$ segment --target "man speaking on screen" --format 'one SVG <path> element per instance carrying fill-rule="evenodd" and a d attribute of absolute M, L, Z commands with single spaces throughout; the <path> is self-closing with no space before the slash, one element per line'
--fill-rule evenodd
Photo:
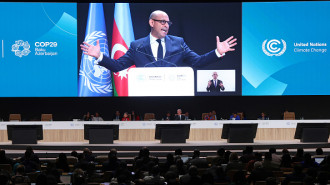
<path fill-rule="evenodd" d="M 226 52 L 236 50 L 233 48 L 236 44 L 237 39 L 232 36 L 221 42 L 218 36 L 216 38 L 216 42 L 217 48 L 203 55 L 199 55 L 189 49 L 189 48 L 181 37 L 167 35 L 172 22 L 169 20 L 169 16 L 164 11 L 156 10 L 150 14 L 149 23 L 151 30 L 150 34 L 146 37 L 137 40 L 132 42 L 128 51 L 122 57 L 117 60 L 112 59 L 104 55 L 100 50 L 99 40 L 95 46 L 84 42 L 80 45 L 83 52 L 85 54 L 96 58 L 98 64 L 114 72 L 120 71 L 134 65 L 137 67 L 166 67 L 189 66 L 194 67 L 206 65 L 221 58 Z"/>

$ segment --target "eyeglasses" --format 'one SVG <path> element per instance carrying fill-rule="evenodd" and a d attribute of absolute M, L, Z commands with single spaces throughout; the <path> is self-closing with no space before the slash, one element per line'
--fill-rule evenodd
<path fill-rule="evenodd" d="M 167 22 L 170 27 L 173 23 L 170 21 L 161 20 L 151 19 L 158 22 L 159 22 L 163 25 L 165 25 Z"/>

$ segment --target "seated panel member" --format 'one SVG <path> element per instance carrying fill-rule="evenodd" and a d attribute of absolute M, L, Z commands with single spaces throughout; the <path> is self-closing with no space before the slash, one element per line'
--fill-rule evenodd
<path fill-rule="evenodd" d="M 179 110 L 178 108 L 177 113 L 174 118 L 174 120 L 185 120 L 185 116 L 182 114 L 182 110 L 180 108 Z"/>
<path fill-rule="evenodd" d="M 163 120 L 168 121 L 173 120 L 173 118 L 170 112 L 167 112 L 166 115 Z"/>
<path fill-rule="evenodd" d="M 236 44 L 237 39 L 232 36 L 221 42 L 218 36 L 216 38 L 216 44 L 217 48 L 203 55 L 199 55 L 191 50 L 184 41 L 183 38 L 169 35 L 168 34 L 171 23 L 169 16 L 164 11 L 158 10 L 152 12 L 149 18 L 149 24 L 151 28 L 151 31 L 149 35 L 143 38 L 133 41 L 125 55 L 124 55 L 117 60 L 112 59 L 104 55 L 100 50 L 99 39 L 95 46 L 85 42 L 80 45 L 84 54 L 97 58 L 96 63 L 114 72 L 117 72 L 128 68 L 133 65 L 137 67 L 165 67 L 188 66 L 194 67 L 207 65 L 220 59 L 226 52 L 236 50 L 233 48 Z"/>

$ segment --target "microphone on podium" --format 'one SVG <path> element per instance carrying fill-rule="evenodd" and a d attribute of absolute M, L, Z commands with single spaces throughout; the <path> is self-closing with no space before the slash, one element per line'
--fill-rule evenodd
<path fill-rule="evenodd" d="M 168 64 L 173 65 L 169 67 L 176 67 L 178 66 L 174 63 L 170 62 L 164 59 L 167 59 L 171 57 L 175 56 L 184 52 L 185 52 L 185 48 L 181 45 L 180 45 L 183 50 L 177 53 L 171 54 L 173 55 L 166 56 L 166 57 L 162 59 L 158 58 L 153 62 L 147 64 L 143 67 L 148 67 L 148 66 L 162 61 Z M 139 49 L 142 45 L 141 43 L 136 49 L 137 52 L 145 55 L 149 57 L 155 58 L 157 57 L 153 57 L 155 56 L 149 54 L 142 51 L 139 51 Z M 163 67 L 165 66 L 160 66 Z"/>

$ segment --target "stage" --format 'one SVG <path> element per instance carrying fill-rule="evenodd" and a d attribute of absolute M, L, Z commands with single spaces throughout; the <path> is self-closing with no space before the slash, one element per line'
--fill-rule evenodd
<path fill-rule="evenodd" d="M 22 122 L 0 122 L 0 148 L 5 149 L 7 154 L 11 157 L 15 158 L 23 155 L 27 145 L 13 144 L 7 137 L 7 125 L 42 125 L 43 129 L 43 139 L 38 141 L 38 144 L 30 144 L 33 148 L 40 158 L 53 159 L 57 157 L 59 153 L 65 153 L 70 156 L 71 151 L 75 150 L 79 153 L 85 148 L 92 150 L 94 155 L 106 155 L 111 148 L 116 148 L 118 152 L 118 157 L 124 159 L 133 159 L 133 157 L 138 155 L 139 150 L 143 147 L 149 147 L 151 155 L 164 159 L 167 153 L 173 153 L 175 149 L 181 148 L 184 154 L 191 156 L 194 149 L 199 149 L 203 157 L 215 155 L 217 150 L 221 147 L 241 155 L 246 146 L 253 146 L 255 151 L 263 152 L 267 152 L 270 147 L 276 148 L 279 154 L 283 148 L 289 149 L 293 156 L 297 148 L 303 148 L 308 152 L 314 153 L 315 149 L 319 147 L 323 148 L 326 154 L 330 154 L 330 146 L 329 142 L 317 143 L 302 142 L 298 139 L 294 139 L 295 129 L 298 123 L 330 123 L 330 120 L 208 120 L 190 120 L 186 121 L 101 121 L 103 122 L 78 121 Z M 114 141 L 114 144 L 89 144 L 88 140 L 84 140 L 84 124 L 114 124 L 119 125 L 119 139 Z M 156 124 L 171 124 L 190 124 L 190 133 L 186 143 L 174 144 L 161 144 L 159 140 L 155 140 L 155 130 Z M 228 123 L 233 124 L 244 124 L 257 123 L 258 127 L 254 143 L 228 143 L 226 139 L 221 139 L 223 125 Z"/>
<path fill-rule="evenodd" d="M 123 141 L 115 141 L 114 144 L 90 144 L 87 142 L 40 142 L 37 144 L 31 144 L 34 151 L 40 158 L 49 159 L 57 158 L 59 153 L 64 153 L 68 155 L 74 150 L 81 153 L 84 148 L 89 148 L 95 156 L 102 155 L 107 155 L 111 148 L 117 149 L 119 158 L 124 159 L 133 159 L 133 157 L 137 156 L 139 151 L 142 147 L 149 147 L 151 155 L 159 157 L 160 159 L 164 159 L 168 153 L 174 153 L 175 149 L 181 148 L 186 156 L 187 155 L 192 156 L 193 150 L 196 149 L 200 150 L 203 157 L 215 155 L 217 150 L 221 147 L 232 152 L 236 152 L 241 155 L 246 146 L 253 146 L 255 152 L 268 152 L 268 148 L 276 148 L 278 153 L 280 154 L 282 149 L 287 148 L 293 156 L 298 148 L 303 148 L 307 152 L 314 153 L 316 148 L 321 147 L 326 154 L 330 154 L 330 143 L 302 143 L 298 140 L 278 141 L 271 140 L 267 141 L 256 141 L 253 143 L 228 143 L 224 140 L 222 141 L 187 141 L 187 143 L 179 143 L 163 144 L 158 141 L 131 142 Z M 14 158 L 23 156 L 27 145 L 11 144 L 11 142 L 2 142 L 0 145 L 0 149 L 5 149 L 7 155 Z"/>

